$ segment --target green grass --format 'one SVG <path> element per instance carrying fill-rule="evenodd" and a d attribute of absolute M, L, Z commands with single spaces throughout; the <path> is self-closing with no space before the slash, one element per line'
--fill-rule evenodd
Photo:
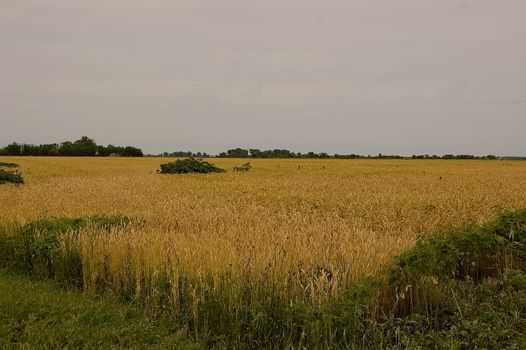
<path fill-rule="evenodd" d="M 109 297 L 95 297 L 76 291 L 65 291 L 51 281 L 36 281 L 26 276 L 16 276 L 0 268 L 0 349 L 22 348 L 57 349 L 90 349 L 94 348 L 115 349 L 199 349 L 200 347 L 188 341 L 184 331 L 178 331 L 171 329 L 160 321 L 148 318 L 143 313 L 132 307 L 124 305 Z"/>

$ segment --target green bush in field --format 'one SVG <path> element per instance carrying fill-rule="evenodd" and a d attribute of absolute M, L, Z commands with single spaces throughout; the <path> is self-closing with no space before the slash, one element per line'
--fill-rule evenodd
<path fill-rule="evenodd" d="M 18 185 L 25 183 L 21 175 L 17 172 L 13 171 L 9 171 L 2 169 L 0 169 L 0 184 L 4 184 L 11 183 Z"/>
<path fill-rule="evenodd" d="M 0 167 L 8 167 L 10 168 L 19 167 L 19 165 L 15 163 L 5 162 L 0 162 Z"/>
<path fill-rule="evenodd" d="M 198 173 L 202 174 L 211 173 L 222 173 L 226 170 L 217 167 L 210 163 L 201 159 L 191 158 L 187 158 L 185 159 L 181 159 L 174 162 L 167 163 L 159 165 L 161 169 L 160 172 L 162 174 L 177 174 Z"/>

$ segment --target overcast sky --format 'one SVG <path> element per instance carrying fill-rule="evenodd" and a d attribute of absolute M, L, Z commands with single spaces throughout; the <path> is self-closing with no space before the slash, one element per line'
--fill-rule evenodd
<path fill-rule="evenodd" d="M 36 143 L 56 142 L 88 135 L 101 144 L 131 144 L 151 153 L 180 150 L 218 152 L 232 147 L 285 148 L 301 152 L 429 154 L 460 153 L 512 155 L 526 155 L 526 0 L 177 0 L 0 0 L 0 146 L 13 141 Z"/>

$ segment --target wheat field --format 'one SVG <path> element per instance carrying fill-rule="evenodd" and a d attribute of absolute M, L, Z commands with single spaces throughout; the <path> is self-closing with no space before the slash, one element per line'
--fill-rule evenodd
<path fill-rule="evenodd" d="M 169 290 L 168 303 L 176 310 L 181 307 L 182 279 L 194 305 L 205 302 L 210 293 L 224 293 L 226 308 L 233 309 L 249 288 L 254 294 L 271 292 L 287 300 L 300 299 L 314 305 L 340 293 L 350 283 L 364 276 L 371 275 L 388 264 L 395 255 L 411 247 L 419 236 L 468 223 L 478 224 L 487 221 L 503 209 L 526 208 L 526 162 L 496 161 L 334 160 L 298 160 L 292 159 L 252 160 L 253 170 L 248 173 L 233 173 L 231 168 L 244 162 L 238 159 L 211 159 L 213 163 L 229 171 L 224 174 L 190 175 L 163 175 L 155 173 L 160 164 L 170 160 L 161 158 L 126 159 L 122 158 L 8 158 L 4 160 L 18 163 L 27 183 L 22 186 L 1 186 L 0 191 L 0 226 L 49 217 L 73 217 L 97 214 L 115 215 L 122 214 L 139 219 L 134 225 L 115 229 L 109 234 L 101 234 L 92 226 L 73 237 L 65 238 L 64 249 L 73 243 L 82 253 L 85 289 L 131 295 L 155 307 L 167 303 L 165 293 Z"/>

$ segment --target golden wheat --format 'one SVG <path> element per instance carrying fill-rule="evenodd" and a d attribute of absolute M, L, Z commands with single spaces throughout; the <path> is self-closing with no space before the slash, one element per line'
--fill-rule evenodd
<path fill-rule="evenodd" d="M 145 294 L 155 304 L 155 292 L 165 277 L 173 288 L 173 298 L 177 299 L 179 276 L 193 277 L 196 303 L 202 296 L 202 288 L 227 288 L 229 297 L 235 299 L 242 284 L 263 281 L 285 296 L 300 295 L 313 302 L 340 293 L 343 287 L 360 277 L 372 274 L 384 266 L 398 253 L 413 245 L 418 236 L 468 222 L 479 223 L 486 221 L 502 208 L 513 209 L 526 207 L 526 162 L 494 161 L 316 160 L 251 160 L 254 168 L 252 172 L 200 175 L 161 175 L 156 173 L 159 164 L 168 160 L 159 158 L 129 159 L 101 158 L 4 158 L 19 163 L 27 184 L 22 186 L 1 186 L 0 191 L 0 225 L 46 217 L 77 216 L 97 214 L 122 214 L 144 219 L 144 223 L 114 230 L 111 234 L 99 235 L 94 227 L 87 228 L 78 241 L 82 249 L 85 285 L 86 289 L 98 289 L 102 280 L 105 289 L 117 293 L 121 290 L 133 290 L 138 298 Z M 229 170 L 243 160 L 213 159 L 216 165 Z"/>

